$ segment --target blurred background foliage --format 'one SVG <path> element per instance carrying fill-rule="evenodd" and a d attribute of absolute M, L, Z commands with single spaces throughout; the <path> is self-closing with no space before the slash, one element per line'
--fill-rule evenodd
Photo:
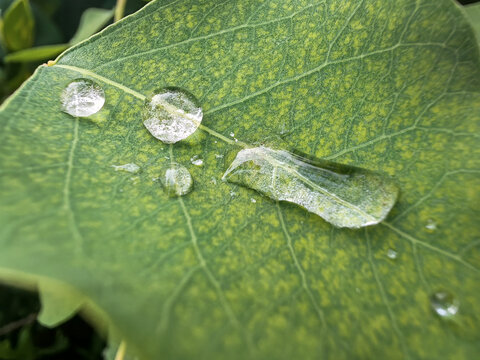
<path fill-rule="evenodd" d="M 146 4 L 146 0 L 0 0 L 0 103 L 20 86 L 33 72 L 37 66 L 55 58 L 67 48 L 87 38 L 120 18 L 138 10 Z M 106 349 L 106 343 L 80 316 L 76 316 L 58 327 L 51 329 L 41 326 L 36 320 L 41 305 L 37 293 L 13 288 L 0 283 L 0 360 L 99 360 L 113 357 L 110 350 Z M 479 2 L 479 0 L 460 0 L 463 5 Z M 126 4 L 124 9 L 116 8 L 117 2 Z"/>
<path fill-rule="evenodd" d="M 0 103 L 20 86 L 33 72 L 36 67 L 42 63 L 54 59 L 67 48 L 87 38 L 113 22 L 115 8 L 117 0 L 0 0 L 0 97 Z M 123 14 L 127 15 L 136 11 L 145 5 L 148 0 L 127 0 Z"/>

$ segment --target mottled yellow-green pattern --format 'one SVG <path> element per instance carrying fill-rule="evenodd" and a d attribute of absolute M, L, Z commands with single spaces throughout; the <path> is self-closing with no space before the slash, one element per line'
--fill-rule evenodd
<path fill-rule="evenodd" d="M 0 276 L 19 281 L 27 277 L 66 283 L 96 306 L 142 359 L 472 359 L 480 357 L 480 187 L 478 178 L 480 171 L 480 66 L 478 44 L 462 11 L 451 0 L 226 0 L 153 1 L 142 10 L 64 53 L 53 66 L 44 66 L 1 108 L 0 119 Z M 273 202 L 252 191 L 219 180 L 231 160 L 244 144 L 257 145 L 265 141 L 316 156 L 393 175 L 402 192 L 386 223 L 360 230 L 341 230 L 293 205 Z M 196 96 L 204 107 L 203 128 L 186 140 L 169 147 L 154 139 L 142 125 L 142 105 L 155 89 L 167 86 L 180 86 Z M 104 88 L 107 101 L 103 109 L 88 119 L 75 119 L 61 112 L 60 94 L 68 83 L 81 76 L 95 81 Z M 194 180 L 194 191 L 181 198 L 169 198 L 156 179 L 172 160 L 188 168 Z M 454 293 L 461 303 L 456 322 L 441 321 L 431 310 L 428 297 L 439 288 Z M 138 164 L 142 170 L 135 174 L 117 171 L 111 165 Z M 204 161 L 203 167 L 190 164 L 194 154 Z M 396 260 L 387 257 L 388 248 L 399 252 Z"/>

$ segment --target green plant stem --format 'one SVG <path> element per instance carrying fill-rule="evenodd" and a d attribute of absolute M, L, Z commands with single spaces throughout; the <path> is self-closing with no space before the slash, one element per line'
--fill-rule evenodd
<path fill-rule="evenodd" d="M 123 360 L 125 356 L 126 350 L 126 342 L 124 341 L 123 340 L 120 344 L 116 354 L 114 360 Z"/>
<path fill-rule="evenodd" d="M 123 18 L 126 4 L 126 0 L 117 0 L 114 16 L 114 22 L 116 22 L 121 19 Z"/>
<path fill-rule="evenodd" d="M 3 336 L 17 329 L 30 324 L 34 322 L 37 318 L 38 314 L 37 313 L 33 313 L 31 314 L 30 314 L 24 318 L 8 324 L 0 328 L 0 336 Z"/>

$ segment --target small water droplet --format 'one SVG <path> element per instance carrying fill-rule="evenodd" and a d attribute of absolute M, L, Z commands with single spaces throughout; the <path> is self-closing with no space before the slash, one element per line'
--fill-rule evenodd
<path fill-rule="evenodd" d="M 392 249 L 388 249 L 387 252 L 387 257 L 391 259 L 396 259 L 398 254 L 397 251 L 396 251 Z"/>
<path fill-rule="evenodd" d="M 190 159 L 192 164 L 198 166 L 202 166 L 204 162 L 202 162 L 204 161 L 197 156 L 199 155 L 196 155 L 194 156 Z"/>
<path fill-rule="evenodd" d="M 232 131 L 229 135 L 231 135 L 229 136 L 233 138 L 235 135 Z"/>
<path fill-rule="evenodd" d="M 215 154 L 216 159 L 221 159 L 225 156 L 223 154 Z"/>
<path fill-rule="evenodd" d="M 256 199 L 252 198 L 249 200 L 253 203 L 256 203 L 257 202 Z"/>
<path fill-rule="evenodd" d="M 235 197 L 237 194 L 235 192 L 231 191 L 230 194 L 231 197 Z"/>
<path fill-rule="evenodd" d="M 436 222 L 431 219 L 428 219 L 427 222 L 426 226 L 425 226 L 427 230 L 433 231 L 437 229 L 437 226 Z"/>
<path fill-rule="evenodd" d="M 173 163 L 167 168 L 165 168 L 160 179 L 162 183 L 164 189 L 167 194 L 172 197 L 176 196 L 180 196 L 188 194 L 193 188 L 193 180 L 191 175 L 189 171 L 183 166 L 179 164 Z"/>
<path fill-rule="evenodd" d="M 458 312 L 459 306 L 459 301 L 450 293 L 446 291 L 437 291 L 432 295 L 430 299 L 432 308 L 440 317 L 445 318 L 449 318 L 454 316 Z"/>
<path fill-rule="evenodd" d="M 146 100 L 144 112 L 143 110 L 144 125 L 154 137 L 166 143 L 175 143 L 188 137 L 196 131 L 202 122 L 203 114 L 201 107 L 197 105 L 197 101 L 194 96 L 184 90 L 177 88 L 163 88 L 156 91 L 151 98 Z"/>
<path fill-rule="evenodd" d="M 141 168 L 137 165 L 133 163 L 127 163 L 129 164 L 119 165 L 112 165 L 112 166 L 115 170 L 116 171 L 122 171 L 134 174 L 140 172 Z"/>
<path fill-rule="evenodd" d="M 213 177 L 212 176 L 211 181 L 214 185 L 217 185 L 217 181 L 215 177 Z"/>
<path fill-rule="evenodd" d="M 357 228 L 377 224 L 385 218 L 395 203 L 398 195 L 398 189 L 394 182 L 387 176 L 364 169 L 343 165 L 320 159 L 309 159 L 281 150 L 275 150 L 261 146 L 239 151 L 234 160 L 223 176 L 222 180 L 246 186 L 276 200 L 294 203 L 319 216 L 337 227 Z"/>
<path fill-rule="evenodd" d="M 219 142 L 215 140 L 214 143 L 217 144 Z"/>
<path fill-rule="evenodd" d="M 105 94 L 103 89 L 98 84 L 91 80 L 87 79 L 77 79 L 68 84 L 68 85 L 63 91 L 61 97 L 61 107 L 63 112 L 75 117 L 87 117 L 96 113 L 101 110 L 105 102 Z"/>

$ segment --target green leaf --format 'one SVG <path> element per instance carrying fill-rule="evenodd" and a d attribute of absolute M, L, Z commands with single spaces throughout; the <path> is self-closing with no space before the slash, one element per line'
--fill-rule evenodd
<path fill-rule="evenodd" d="M 31 47 L 34 41 L 34 28 L 35 24 L 33 14 L 28 0 L 15 0 L 3 15 L 2 38 L 7 48 L 11 51 L 16 51 Z"/>
<path fill-rule="evenodd" d="M 111 19 L 115 10 L 111 9 L 89 8 L 83 12 L 78 29 L 70 41 L 70 44 L 74 45 L 86 39 L 94 34 L 105 26 Z"/>
<path fill-rule="evenodd" d="M 39 282 L 39 290 L 42 307 L 38 320 L 42 325 L 49 327 L 54 327 L 62 323 L 72 317 L 80 308 L 83 304 L 85 300 L 82 295 L 67 286 L 61 286 L 44 280 Z"/>
<path fill-rule="evenodd" d="M 71 286 L 86 298 L 141 359 L 320 359 L 474 359 L 480 357 L 480 274 L 479 179 L 480 65 L 478 44 L 463 11 L 450 0 L 294 1 L 289 0 L 231 1 L 166 0 L 149 2 L 143 9 L 65 52 L 53 66 L 41 66 L 30 80 L 0 108 L 0 276 L 18 279 L 51 279 Z M 400 198 L 385 222 L 359 230 L 336 229 L 317 216 L 288 203 L 277 204 L 249 189 L 219 180 L 243 144 L 275 143 L 313 156 L 392 175 L 401 190 Z M 143 126 L 142 111 L 146 98 L 159 88 L 176 85 L 195 95 L 203 107 L 203 124 L 195 134 L 171 146 L 156 140 Z M 106 99 L 103 109 L 89 118 L 78 119 L 60 111 L 62 89 L 77 78 L 88 78 L 102 86 Z M 171 160 L 188 168 L 195 182 L 193 192 L 181 198 L 169 198 L 155 179 Z M 432 294 L 440 289 L 452 293 L 461 305 L 453 320 L 439 318 L 429 305 Z M 111 165 L 136 164 L 143 170 L 136 175 L 116 170 Z M 201 167 L 190 163 L 195 154 L 204 161 Z M 396 259 L 389 258 L 389 250 L 396 250 Z"/>
<path fill-rule="evenodd" d="M 58 44 L 56 45 L 48 45 L 31 48 L 11 53 L 5 56 L 5 62 L 29 62 L 38 61 L 55 58 L 58 55 L 63 51 L 68 48 L 69 44 Z"/>
<path fill-rule="evenodd" d="M 480 3 L 474 3 L 476 4 L 471 4 L 464 7 L 467 17 L 470 21 L 475 31 L 477 38 L 477 39 L 480 43 Z"/>

